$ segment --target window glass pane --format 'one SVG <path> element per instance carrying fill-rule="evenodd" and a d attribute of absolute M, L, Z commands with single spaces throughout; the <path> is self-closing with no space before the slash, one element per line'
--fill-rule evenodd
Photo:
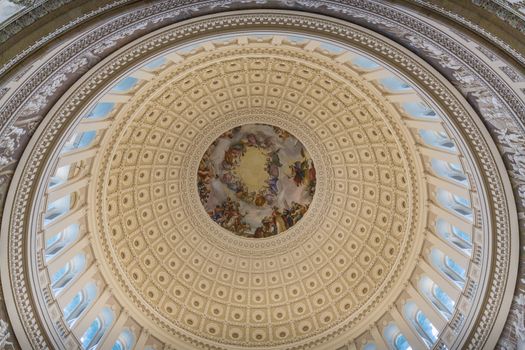
<path fill-rule="evenodd" d="M 47 261 L 54 257 L 66 247 L 74 241 L 75 241 L 78 236 L 79 230 L 79 224 L 70 224 L 67 228 L 60 232 L 52 236 L 46 240 L 45 245 L 46 261 Z"/>
<path fill-rule="evenodd" d="M 59 233 L 54 235 L 48 239 L 46 241 L 46 248 L 50 247 L 52 245 L 61 239 L 63 235 L 63 232 L 59 232 Z"/>
<path fill-rule="evenodd" d="M 433 291 L 434 295 L 439 302 L 451 313 L 453 311 L 455 303 L 438 285 L 434 284 Z"/>
<path fill-rule="evenodd" d="M 94 130 L 90 131 L 89 131 L 82 133 L 82 135 L 78 141 L 75 148 L 82 148 L 86 147 L 95 139 L 96 135 L 96 131 Z"/>
<path fill-rule="evenodd" d="M 420 311 L 418 311 L 416 315 L 416 321 L 429 339 L 433 345 L 437 339 L 439 332 L 432 324 L 424 314 Z"/>
<path fill-rule="evenodd" d="M 78 292 L 71 301 L 64 309 L 64 315 L 67 320 L 71 314 L 80 304 L 83 300 L 83 294 L 82 292 Z"/>
<path fill-rule="evenodd" d="M 57 283 L 60 279 L 64 277 L 70 269 L 71 264 L 69 263 L 68 263 L 65 265 L 54 274 L 53 275 L 51 278 L 51 280 L 52 284 L 53 284 Z"/>
<path fill-rule="evenodd" d="M 65 196 L 48 204 L 46 214 L 44 218 L 44 226 L 52 222 L 60 216 L 68 212 L 70 208 L 71 198 L 71 193 Z"/>
<path fill-rule="evenodd" d="M 410 115 L 417 118 L 424 118 L 437 119 L 437 114 L 428 106 L 422 102 L 406 102 L 401 105 L 406 112 Z"/>
<path fill-rule="evenodd" d="M 428 130 L 420 129 L 419 133 L 422 139 L 426 144 L 439 148 L 452 151 L 455 151 L 455 146 L 453 142 L 448 137 L 445 133 L 441 132 L 437 132 L 433 130 Z"/>
<path fill-rule="evenodd" d="M 457 274 L 463 279 L 465 279 L 466 273 L 464 269 L 448 256 L 445 256 L 445 265 L 455 272 Z"/>
<path fill-rule="evenodd" d="M 70 165 L 68 164 L 57 169 L 54 176 L 51 177 L 49 185 L 49 188 L 52 188 L 66 182 L 69 177 Z"/>
<path fill-rule="evenodd" d="M 125 92 L 131 89 L 137 84 L 139 80 L 137 78 L 131 77 L 126 77 L 116 84 L 111 90 L 117 92 Z"/>
<path fill-rule="evenodd" d="M 161 67 L 165 64 L 166 64 L 167 61 L 165 57 L 160 57 L 148 62 L 145 66 L 144 64 L 144 68 L 153 70 Z"/>
<path fill-rule="evenodd" d="M 412 350 L 407 340 L 404 335 L 400 334 L 395 338 L 394 346 L 395 345 L 396 350 Z"/>
<path fill-rule="evenodd" d="M 404 91 L 411 90 L 411 86 L 407 83 L 400 79 L 396 77 L 390 77 L 382 79 L 381 78 L 380 82 L 383 86 L 389 90 L 394 91 Z"/>
<path fill-rule="evenodd" d="M 431 165 L 434 172 L 439 176 L 459 182 L 462 184 L 469 184 L 466 176 L 461 169 L 457 169 L 453 165 L 455 164 L 433 158 L 431 161 Z M 456 164 L 456 166 L 460 166 Z"/>
<path fill-rule="evenodd" d="M 113 346 L 111 350 L 125 350 L 125 349 L 120 340 L 117 340 Z"/>
<path fill-rule="evenodd" d="M 322 43 L 319 47 L 320 49 L 325 50 L 331 53 L 342 53 L 346 50 L 345 49 L 334 44 L 325 42 L 326 43 Z"/>
<path fill-rule="evenodd" d="M 109 114 L 114 107 L 115 104 L 112 102 L 101 102 L 96 105 L 85 117 L 87 119 L 93 119 L 102 118 Z"/>
<path fill-rule="evenodd" d="M 101 327 L 101 321 L 97 317 L 91 324 L 80 339 L 80 341 L 84 349 L 88 348 L 93 339 L 97 334 Z"/>
<path fill-rule="evenodd" d="M 452 232 L 458 237 L 465 241 L 470 243 L 472 242 L 471 237 L 469 234 L 461 230 L 454 226 L 452 226 Z"/>
<path fill-rule="evenodd" d="M 352 64 L 360 68 L 367 69 L 372 69 L 377 68 L 380 66 L 377 63 L 369 59 L 362 56 L 359 56 L 351 60 Z"/>

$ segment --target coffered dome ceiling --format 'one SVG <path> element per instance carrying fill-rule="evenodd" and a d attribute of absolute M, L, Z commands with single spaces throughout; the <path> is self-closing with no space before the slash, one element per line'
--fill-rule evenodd
<path fill-rule="evenodd" d="M 511 273 L 494 273 L 495 265 L 507 269 L 513 252 L 508 243 L 516 224 L 515 210 L 508 200 L 508 180 L 498 171 L 499 158 L 475 112 L 447 81 L 423 61 L 386 38 L 349 23 L 297 13 L 257 11 L 210 16 L 157 30 L 117 51 L 86 74 L 78 86 L 71 88 L 41 126 L 17 178 L 19 193 L 10 213 L 9 232 L 31 231 L 31 246 L 39 248 L 37 256 L 29 259 L 33 287 L 43 290 L 37 309 L 53 322 L 45 327 L 55 347 L 160 349 L 169 344 L 181 348 L 236 349 L 349 348 L 370 349 L 480 348 L 501 316 L 492 309 L 473 307 L 488 300 L 504 307 L 502 286 L 511 284 Z M 25 209 L 31 211 L 29 223 L 19 219 Z M 90 52 L 102 53 L 107 41 Z M 499 251 L 491 248 L 498 239 L 502 244 Z M 26 341 L 39 339 L 38 329 Z M 35 194 L 28 199 L 23 190 Z"/>
<path fill-rule="evenodd" d="M 403 275 L 407 280 L 407 257 L 413 254 L 414 233 L 426 216 L 417 205 L 424 190 L 417 180 L 413 138 L 407 129 L 399 125 L 400 117 L 376 87 L 361 77 L 351 66 L 337 65 L 329 51 L 305 50 L 303 45 L 295 45 L 285 36 L 279 44 L 272 43 L 277 34 L 258 37 L 242 37 L 246 42 L 240 46 L 236 37 L 204 43 L 215 48 L 206 51 L 199 46 L 185 56 L 183 62 L 160 69 L 156 77 L 133 90 L 133 96 L 115 117 L 116 127 L 106 133 L 96 188 L 96 218 L 101 246 L 112 275 L 119 279 L 124 297 L 131 299 L 154 322 L 173 333 L 180 328 L 203 337 L 223 343 L 254 346 L 294 343 L 336 327 L 350 328 L 377 308 Z M 289 229 L 261 241 L 238 237 L 211 220 L 201 204 L 197 188 L 200 159 L 214 140 L 237 126 L 249 127 L 253 123 L 262 123 L 280 128 L 304 144 L 315 165 L 317 182 L 312 202 L 303 218 Z M 284 192 L 288 184 L 285 177 L 276 184 Z M 270 209 L 271 225 L 278 225 L 275 213 Z M 246 205 L 240 212 L 256 207 Z M 276 200 L 275 206 L 284 209 Z"/>

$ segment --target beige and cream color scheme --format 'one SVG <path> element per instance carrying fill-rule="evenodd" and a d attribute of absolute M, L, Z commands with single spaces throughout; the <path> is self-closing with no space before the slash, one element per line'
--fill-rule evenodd
<path fill-rule="evenodd" d="M 369 319 L 390 293 L 403 284 L 413 266 L 406 259 L 416 251 L 416 230 L 421 230 L 425 217 L 419 203 L 426 190 L 415 176 L 417 169 L 414 142 L 392 106 L 354 70 L 337 64 L 330 55 L 295 47 L 286 41 L 277 46 L 268 38 L 264 40 L 248 39 L 244 45 L 221 43 L 210 54 L 202 48 L 184 59 L 184 63 L 163 70 L 158 77 L 141 87 L 117 116 L 103 153 L 96 190 L 97 231 L 104 258 L 124 295 L 155 324 L 171 333 L 181 328 L 196 335 L 226 344 L 261 346 L 295 343 L 330 330 L 355 328 L 357 320 Z M 202 207 L 196 189 L 198 164 L 211 141 L 232 128 L 247 123 L 265 123 L 277 126 L 295 135 L 308 149 L 317 168 L 317 193 L 306 216 L 284 235 L 256 242 L 232 235 L 211 221 Z"/>
<path fill-rule="evenodd" d="M 351 23 L 297 12 L 253 10 L 211 15 L 152 31 L 151 35 L 136 38 L 95 67 L 51 110 L 25 153 L 8 196 L 13 203 L 2 222 L 2 250 L 9 283 L 32 291 L 29 299 L 8 291 L 9 311 L 24 331 L 23 344 L 47 344 L 50 348 L 119 349 L 357 349 L 480 349 L 496 342 L 489 335 L 501 332 L 501 314 L 513 282 L 509 261 L 514 255 L 515 212 L 508 196 L 509 184 L 499 171 L 500 162 L 475 112 L 432 67 L 396 43 Z M 237 234 L 213 221 L 198 189 L 202 162 L 217 139 L 241 129 L 247 134 L 244 142 L 256 144 L 257 167 L 265 156 L 274 164 L 293 162 L 283 155 L 275 159 L 259 141 L 250 140 L 250 132 L 259 128 L 293 136 L 301 146 L 290 153 L 316 168 L 307 179 L 316 185 L 302 218 L 283 230 L 254 239 L 247 233 Z M 253 180 L 242 166 L 237 175 L 255 189 L 270 175 L 278 176 L 274 169 Z M 88 62 L 114 42 L 100 41 L 87 57 Z M 19 255 L 28 248 L 37 254 Z"/>

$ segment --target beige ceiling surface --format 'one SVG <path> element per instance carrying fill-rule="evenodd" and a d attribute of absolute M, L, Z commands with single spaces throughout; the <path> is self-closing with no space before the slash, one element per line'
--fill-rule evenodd
<path fill-rule="evenodd" d="M 120 294 L 169 336 L 187 333 L 219 343 L 254 346 L 267 346 L 305 341 L 313 336 L 355 326 L 358 321 L 371 316 L 382 302 L 398 295 L 400 285 L 409 278 L 407 257 L 411 254 L 414 232 L 423 220 L 418 204 L 419 186 L 415 172 L 415 159 L 408 134 L 385 99 L 350 66 L 334 62 L 333 56 L 287 44 L 273 45 L 269 39 L 238 44 L 226 43 L 210 51 L 200 50 L 188 55 L 182 63 L 168 66 L 154 79 L 141 86 L 119 115 L 102 150 L 96 198 L 98 242 Z M 275 125 L 292 133 L 304 144 L 316 164 L 318 183 L 311 207 L 304 219 L 288 231 L 274 237 L 252 240 L 236 236 L 215 224 L 201 206 L 197 190 L 197 168 L 203 153 L 218 135 L 238 125 L 257 122 Z"/>

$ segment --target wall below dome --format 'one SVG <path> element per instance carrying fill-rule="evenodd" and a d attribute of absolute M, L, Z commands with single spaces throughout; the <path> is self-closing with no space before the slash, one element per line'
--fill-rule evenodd
<path fill-rule="evenodd" d="M 484 120 L 503 156 L 514 188 L 520 216 L 525 212 L 524 203 L 522 199 L 525 195 L 523 175 L 523 149 L 522 145 L 525 141 L 524 133 L 519 118 L 523 118 L 523 101 L 524 97 L 522 67 L 518 68 L 498 56 L 498 49 L 477 41 L 459 28 L 446 32 L 454 39 L 447 42 L 436 39 L 436 42 L 426 41 L 410 30 L 393 26 L 388 23 L 381 23 L 374 19 L 369 19 L 357 16 L 353 20 L 395 39 L 429 62 L 454 84 Z M 98 47 L 85 56 L 59 69 L 57 78 L 50 82 L 53 87 L 36 91 L 32 98 L 32 107 L 26 108 L 18 118 L 16 125 L 5 128 L 8 124 L 8 119 L 2 119 L 2 157 L 0 185 L 0 194 L 3 202 L 6 196 L 10 180 L 22 151 L 45 114 L 58 99 L 63 91 L 112 49 L 121 45 L 137 35 L 145 33 L 159 25 L 150 23 L 146 25 L 139 25 L 113 38 L 108 47 Z M 499 346 L 503 349 L 514 349 L 520 340 L 518 336 L 525 326 L 515 323 L 522 320 L 523 300 L 525 293 L 525 280 L 519 279 L 514 303 Z M 10 85 L 4 83 L 0 88 L 0 101 L 6 106 L 14 87 L 32 75 L 37 65 L 26 70 L 22 69 Z M 487 24 L 486 27 L 510 43 L 519 51 L 524 49 L 519 36 L 508 37 L 509 31 L 497 28 L 492 24 Z M 295 4 L 290 8 L 304 9 L 332 14 L 331 9 Z M 493 76 L 489 76 L 487 81 L 479 79 L 479 76 L 487 76 L 487 69 L 482 63 L 490 67 L 502 78 L 499 80 Z M 472 49 L 476 55 L 454 47 L 454 41 Z M 3 308 L 4 303 L 1 299 L 0 318 L 9 320 Z M 12 335 L 12 329 L 8 329 L 7 340 L 16 342 Z M 525 257 L 521 257 L 520 272 L 522 276 Z M 522 233 L 525 229 L 523 222 L 519 225 Z M 176 21 L 178 17 L 173 17 L 164 21 Z M 452 53 L 444 51 L 448 44 Z M 477 18 L 482 23 L 483 15 Z M 453 53 L 458 58 L 450 58 Z M 0 340 L 4 339 L 0 331 Z"/>

